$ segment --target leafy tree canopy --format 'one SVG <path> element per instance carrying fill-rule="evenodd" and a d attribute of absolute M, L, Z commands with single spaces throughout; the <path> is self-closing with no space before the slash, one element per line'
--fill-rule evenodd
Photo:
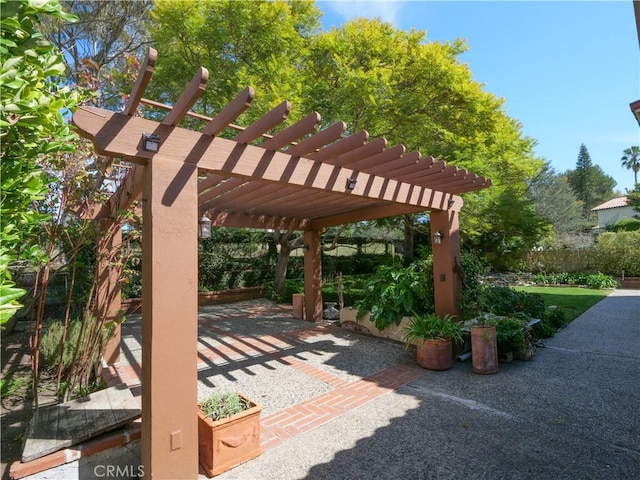
<path fill-rule="evenodd" d="M 529 181 L 537 175 L 544 163 L 533 154 L 534 140 L 523 135 L 520 123 L 506 115 L 502 100 L 484 90 L 481 84 L 473 80 L 471 70 L 457 58 L 468 46 L 461 40 L 444 43 L 428 41 L 425 31 L 402 31 L 383 21 L 359 18 L 327 32 L 317 32 L 320 11 L 310 2 L 299 1 L 289 2 L 181 1 L 157 0 L 152 14 L 151 37 L 159 52 L 158 66 L 150 87 L 153 97 L 172 104 L 201 64 L 210 70 L 209 87 L 195 107 L 205 114 L 212 116 L 249 84 L 257 89 L 254 105 L 237 123 L 246 124 L 284 100 L 290 100 L 294 106 L 289 123 L 315 110 L 321 113 L 324 126 L 339 120 L 347 122 L 349 134 L 366 128 L 372 137 L 385 136 L 391 145 L 402 143 L 410 150 L 418 150 L 492 179 L 494 186 L 489 190 L 466 195 L 461 227 L 467 239 L 477 245 L 496 226 L 484 219 L 505 213 L 509 206 L 491 211 L 498 199 L 514 196 L 527 203 L 533 216 L 537 215 L 526 195 Z M 539 218 L 531 224 L 515 214 L 508 224 L 523 222 L 515 231 L 504 231 L 502 235 L 519 237 L 534 225 L 542 225 Z"/>

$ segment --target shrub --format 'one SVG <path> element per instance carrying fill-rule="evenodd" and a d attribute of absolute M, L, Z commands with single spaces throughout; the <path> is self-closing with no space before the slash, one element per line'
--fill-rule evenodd
<path fill-rule="evenodd" d="M 533 275 L 531 279 L 534 283 L 544 285 L 570 285 L 583 286 L 596 289 L 616 288 L 618 285 L 617 281 L 610 276 L 600 273 L 590 274 L 592 273 L 565 273 L 549 273 L 545 274 L 541 273 Z"/>
<path fill-rule="evenodd" d="M 200 407 L 204 414 L 214 421 L 229 417 L 233 415 L 241 412 L 250 408 L 250 404 L 237 393 L 229 392 L 225 392 L 221 393 L 212 393 L 205 401 L 200 404 Z"/>
<path fill-rule="evenodd" d="M 568 323 L 567 317 L 563 309 L 556 308 L 549 308 L 545 313 L 544 318 L 544 322 L 554 329 L 557 330 L 566 326 Z"/>
<path fill-rule="evenodd" d="M 541 318 L 545 310 L 544 298 L 540 295 L 517 291 L 507 287 L 486 287 L 482 294 L 482 302 L 485 312 L 492 313 L 501 316 L 508 316 L 520 313 L 524 314 L 530 318 Z"/>
<path fill-rule="evenodd" d="M 476 254 L 469 252 L 463 252 L 461 255 L 462 281 L 462 289 L 458 306 L 462 312 L 465 319 L 469 319 L 483 312 L 482 301 L 482 293 L 485 287 L 483 286 L 482 277 L 485 273 L 488 267 Z"/>
<path fill-rule="evenodd" d="M 80 345 L 79 355 L 83 354 L 88 345 L 88 332 L 92 330 L 92 326 L 95 322 L 95 317 L 88 317 L 87 321 L 91 323 L 85 327 L 81 340 L 79 337 L 82 325 L 81 321 L 77 319 L 70 320 L 68 326 L 66 340 L 62 346 L 61 341 L 64 329 L 64 323 L 60 320 L 54 320 L 49 323 L 45 332 L 42 336 L 40 342 L 40 351 L 46 363 L 47 367 L 52 368 L 57 366 L 61 360 L 63 364 L 63 371 L 68 371 L 72 363 L 76 345 Z M 103 340 L 109 339 L 112 330 L 105 328 L 103 332 Z M 93 364 L 97 359 L 98 352 L 96 349 L 95 358 L 91 359 L 90 364 Z"/>
<path fill-rule="evenodd" d="M 640 276 L 640 230 L 628 232 L 623 231 L 614 233 L 612 232 L 606 232 L 599 235 L 597 243 L 593 250 L 594 260 L 598 271 L 611 275 L 618 276 L 624 271 L 626 276 Z"/>
<path fill-rule="evenodd" d="M 393 323 L 399 324 L 403 316 L 408 316 L 415 312 L 419 314 L 434 312 L 434 305 L 432 288 L 432 268 L 427 267 L 432 264 L 428 260 L 414 263 L 405 268 L 401 264 L 385 265 L 380 266 L 365 287 L 364 298 L 356 303 L 358 310 L 358 317 L 370 312 L 370 318 L 379 330 L 383 330 Z"/>

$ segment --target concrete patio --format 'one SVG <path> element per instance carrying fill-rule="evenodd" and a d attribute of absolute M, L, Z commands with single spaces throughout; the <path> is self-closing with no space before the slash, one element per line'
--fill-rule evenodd
<path fill-rule="evenodd" d="M 197 366 L 199 400 L 214 390 L 237 390 L 263 405 L 261 440 L 262 455 L 215 478 L 221 479 L 264 480 L 382 478 L 485 479 L 615 479 L 640 477 L 640 290 L 617 290 L 550 339 L 532 361 L 501 364 L 499 375 L 473 375 L 470 362 L 455 363 L 452 370 L 441 372 L 425 371 L 414 364 L 413 351 L 406 351 L 403 345 L 328 325 L 292 319 L 292 308 L 260 300 L 200 308 Z M 139 462 L 140 424 L 119 435 L 127 440 L 123 449 L 100 453 L 98 445 L 87 446 L 78 466 L 66 465 L 27 478 L 87 478 L 109 462 L 120 464 Z M 140 317 L 133 316 L 124 324 L 121 363 L 114 372 L 128 384 L 135 396 L 140 396 Z M 112 435 L 105 445 L 117 444 Z"/>
<path fill-rule="evenodd" d="M 640 476 L 640 290 L 617 290 L 547 342 L 532 361 L 501 364 L 499 375 L 483 376 L 473 375 L 470 362 L 456 363 L 450 372 L 432 372 L 416 367 L 412 353 L 401 345 L 326 325 L 316 325 L 291 318 L 291 308 L 258 301 L 200 309 L 198 366 L 200 399 L 213 389 L 238 390 L 263 404 L 262 435 L 263 455 L 216 478 L 225 479 L 380 478 L 470 478 L 603 479 L 636 478 Z M 122 358 L 139 359 L 136 322 L 131 321 L 127 327 Z M 135 379 L 135 366 L 124 367 Z"/>

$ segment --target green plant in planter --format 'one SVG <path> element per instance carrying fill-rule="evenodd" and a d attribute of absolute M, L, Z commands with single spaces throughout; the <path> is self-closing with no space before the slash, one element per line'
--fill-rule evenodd
<path fill-rule="evenodd" d="M 215 392 L 199 405 L 202 412 L 214 421 L 229 417 L 233 415 L 241 412 L 251 407 L 252 405 L 235 392 Z"/>
<path fill-rule="evenodd" d="M 451 339 L 458 342 L 462 341 L 463 332 L 460 323 L 454 321 L 454 317 L 450 315 L 439 316 L 434 313 L 426 314 L 418 314 L 414 312 L 412 317 L 405 329 L 405 333 L 404 337 L 407 347 L 415 343 L 422 343 L 426 340 L 435 339 L 443 339 L 441 340 Z"/>
<path fill-rule="evenodd" d="M 499 351 L 523 350 L 527 348 L 526 336 L 525 333 L 527 320 L 515 315 L 514 317 L 507 317 L 499 319 L 496 323 L 496 336 L 497 338 Z"/>
<path fill-rule="evenodd" d="M 381 331 L 393 324 L 399 325 L 404 316 L 409 316 L 412 312 L 425 313 L 433 311 L 433 294 L 430 290 L 432 284 L 427 275 L 426 262 L 422 261 L 404 267 L 399 264 L 380 266 L 374 275 L 370 277 L 364 289 L 364 297 L 355 304 L 358 311 L 358 318 L 370 312 L 370 318 Z"/>
<path fill-rule="evenodd" d="M 472 326 L 494 326 L 496 330 L 496 338 L 498 350 L 501 354 L 505 354 L 509 352 L 514 352 L 522 359 L 530 359 L 536 350 L 531 333 L 531 327 L 528 326 L 529 315 L 521 313 L 517 313 L 510 316 L 498 316 L 494 314 L 490 314 L 480 317 L 472 322 Z"/>

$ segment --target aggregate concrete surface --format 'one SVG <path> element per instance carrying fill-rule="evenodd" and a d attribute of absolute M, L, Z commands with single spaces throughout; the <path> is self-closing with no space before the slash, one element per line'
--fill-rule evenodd
<path fill-rule="evenodd" d="M 640 478 L 640 290 L 616 290 L 546 342 L 532 361 L 501 364 L 497 375 L 482 376 L 471 373 L 471 362 L 455 363 L 453 369 L 445 372 L 432 372 L 327 423 L 290 439 L 266 451 L 259 457 L 216 477 L 221 480 L 368 479 L 625 479 Z M 373 341 L 369 345 L 374 350 L 378 344 L 383 357 L 403 356 L 403 346 Z M 291 379 L 286 387 L 302 392 L 306 387 L 305 375 Z M 357 364 L 338 366 L 348 372 L 368 371 L 369 367 L 358 368 L 358 355 L 349 359 Z M 311 390 L 317 389 L 316 380 L 308 379 Z M 372 358 L 362 354 L 362 362 L 371 362 Z M 264 380 L 271 383 L 275 380 L 267 375 Z"/>

